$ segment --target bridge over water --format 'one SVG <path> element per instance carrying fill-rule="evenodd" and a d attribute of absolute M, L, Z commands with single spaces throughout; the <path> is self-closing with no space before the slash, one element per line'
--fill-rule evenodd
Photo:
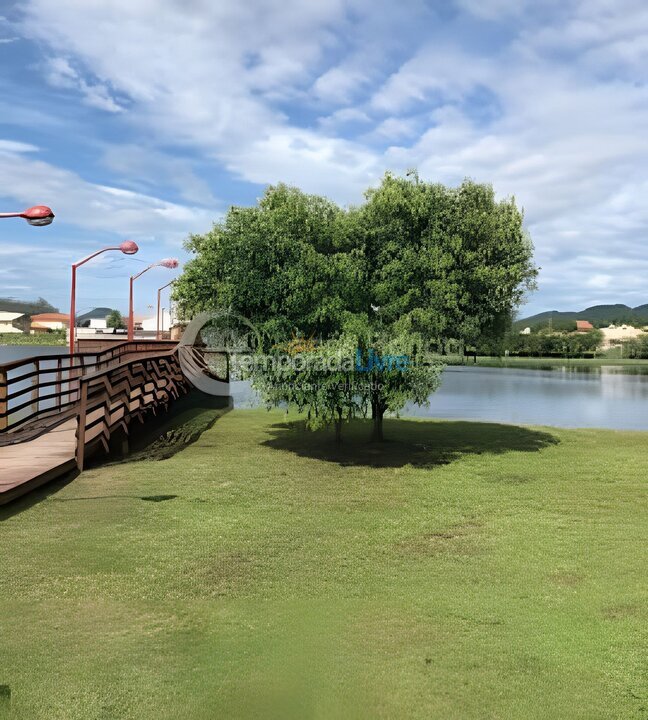
<path fill-rule="evenodd" d="M 117 443 L 125 443 L 135 424 L 144 423 L 148 417 L 165 413 L 173 401 L 193 388 L 182 367 L 195 369 L 194 377 L 207 367 L 199 351 L 170 341 L 137 340 L 87 348 L 73 355 L 37 356 L 0 365 L 0 504 L 4 504 L 47 482 L 76 469 L 81 471 L 88 456 L 99 449 L 108 452 Z M 227 389 L 226 381 L 219 384 Z"/>

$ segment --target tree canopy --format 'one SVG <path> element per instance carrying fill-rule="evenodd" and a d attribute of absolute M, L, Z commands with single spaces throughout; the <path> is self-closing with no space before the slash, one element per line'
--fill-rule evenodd
<path fill-rule="evenodd" d="M 255 208 L 232 207 L 224 219 L 204 235 L 192 235 L 185 246 L 196 256 L 185 266 L 184 273 L 175 284 L 174 293 L 182 315 L 191 316 L 201 311 L 225 308 L 233 309 L 248 319 L 273 342 L 285 341 L 293 331 L 325 338 L 339 330 L 342 312 L 356 310 L 361 293 L 362 258 L 356 249 L 345 247 L 343 237 L 347 231 L 347 214 L 328 199 L 303 193 L 295 188 L 280 185 L 268 189 Z"/>
<path fill-rule="evenodd" d="M 108 328 L 119 329 L 125 329 L 126 325 L 123 318 L 121 314 L 118 310 L 111 310 L 110 314 L 106 317 L 106 325 Z"/>
<path fill-rule="evenodd" d="M 254 208 L 233 207 L 207 234 L 190 236 L 186 246 L 194 255 L 173 290 L 182 315 L 191 316 L 200 311 L 228 308 L 246 317 L 264 334 L 266 351 L 296 336 L 317 339 L 324 354 L 340 344 L 358 349 L 362 361 L 371 353 L 407 355 L 412 361 L 407 373 L 381 367 L 364 372 L 363 378 L 380 373 L 382 388 L 360 399 L 359 405 L 370 404 L 380 437 L 383 412 L 400 409 L 409 398 L 421 403 L 438 385 L 439 368 L 424 355 L 429 351 L 443 351 L 448 340 L 474 344 L 481 336 L 502 336 L 513 313 L 526 291 L 533 287 L 537 272 L 532 262 L 532 245 L 523 228 L 523 216 L 513 199 L 497 200 L 491 186 L 467 180 L 455 188 L 421 181 L 415 172 L 402 178 L 387 173 L 378 187 L 367 191 L 363 205 L 343 209 L 328 200 L 284 185 L 270 186 Z M 349 396 L 323 402 L 323 396 L 279 396 L 268 387 L 277 376 L 256 377 L 270 400 L 329 409 L 322 413 L 328 418 L 354 415 L 358 398 Z M 320 379 L 320 386 L 330 388 L 334 378 Z"/>

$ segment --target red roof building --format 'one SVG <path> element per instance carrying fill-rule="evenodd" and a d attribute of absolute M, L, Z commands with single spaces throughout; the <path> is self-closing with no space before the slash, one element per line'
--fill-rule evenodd
<path fill-rule="evenodd" d="M 31 316 L 31 331 L 34 333 L 46 332 L 52 330 L 60 330 L 68 327 L 69 323 L 69 315 L 61 313 L 42 313 Z"/>
<path fill-rule="evenodd" d="M 594 329 L 592 324 L 588 321 L 584 320 L 576 320 L 576 328 L 577 332 L 587 332 Z"/>

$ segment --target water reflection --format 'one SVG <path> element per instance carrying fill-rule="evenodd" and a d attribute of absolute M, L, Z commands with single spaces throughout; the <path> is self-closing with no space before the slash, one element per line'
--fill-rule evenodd
<path fill-rule="evenodd" d="M 550 425 L 566 427 L 600 427 L 620 429 L 648 429 L 648 376 L 644 374 L 627 374 L 625 367 L 606 366 L 594 372 L 576 372 L 566 368 L 559 371 L 465 367 L 449 367 L 444 372 L 442 386 L 430 399 L 428 408 L 409 404 L 402 415 Z"/>
<path fill-rule="evenodd" d="M 566 369 L 545 371 L 522 369 L 466 367 L 448 367 L 444 372 L 440 389 L 430 397 L 429 408 L 409 404 L 400 415 L 404 417 L 410 416 L 489 421 L 519 424 L 536 424 L 563 427 L 597 427 L 602 428 L 648 430 L 648 374 L 627 374 L 625 366 L 613 367 L 608 366 L 585 372 Z M 244 381 L 232 385 L 235 407 L 243 408 L 260 406 L 260 399 Z"/>

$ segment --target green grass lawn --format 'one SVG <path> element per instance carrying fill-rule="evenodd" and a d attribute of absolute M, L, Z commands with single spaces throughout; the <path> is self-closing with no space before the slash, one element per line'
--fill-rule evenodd
<path fill-rule="evenodd" d="M 31 345 L 62 346 L 67 344 L 65 331 L 53 331 L 51 332 L 37 333 L 33 335 L 21 333 L 0 333 L 0 346 L 5 345 L 15 346 L 16 345 Z"/>
<path fill-rule="evenodd" d="M 0 510 L 0 687 L 0 716 L 32 720 L 297 718 L 582 719 L 648 718 L 646 602 L 648 434 L 527 428 L 491 424 L 387 420 L 385 445 L 366 445 L 367 424 L 354 424 L 338 451 L 327 433 L 309 434 L 277 412 L 234 411 L 220 418 L 197 442 L 170 458 L 92 468 L 70 483 Z"/>

